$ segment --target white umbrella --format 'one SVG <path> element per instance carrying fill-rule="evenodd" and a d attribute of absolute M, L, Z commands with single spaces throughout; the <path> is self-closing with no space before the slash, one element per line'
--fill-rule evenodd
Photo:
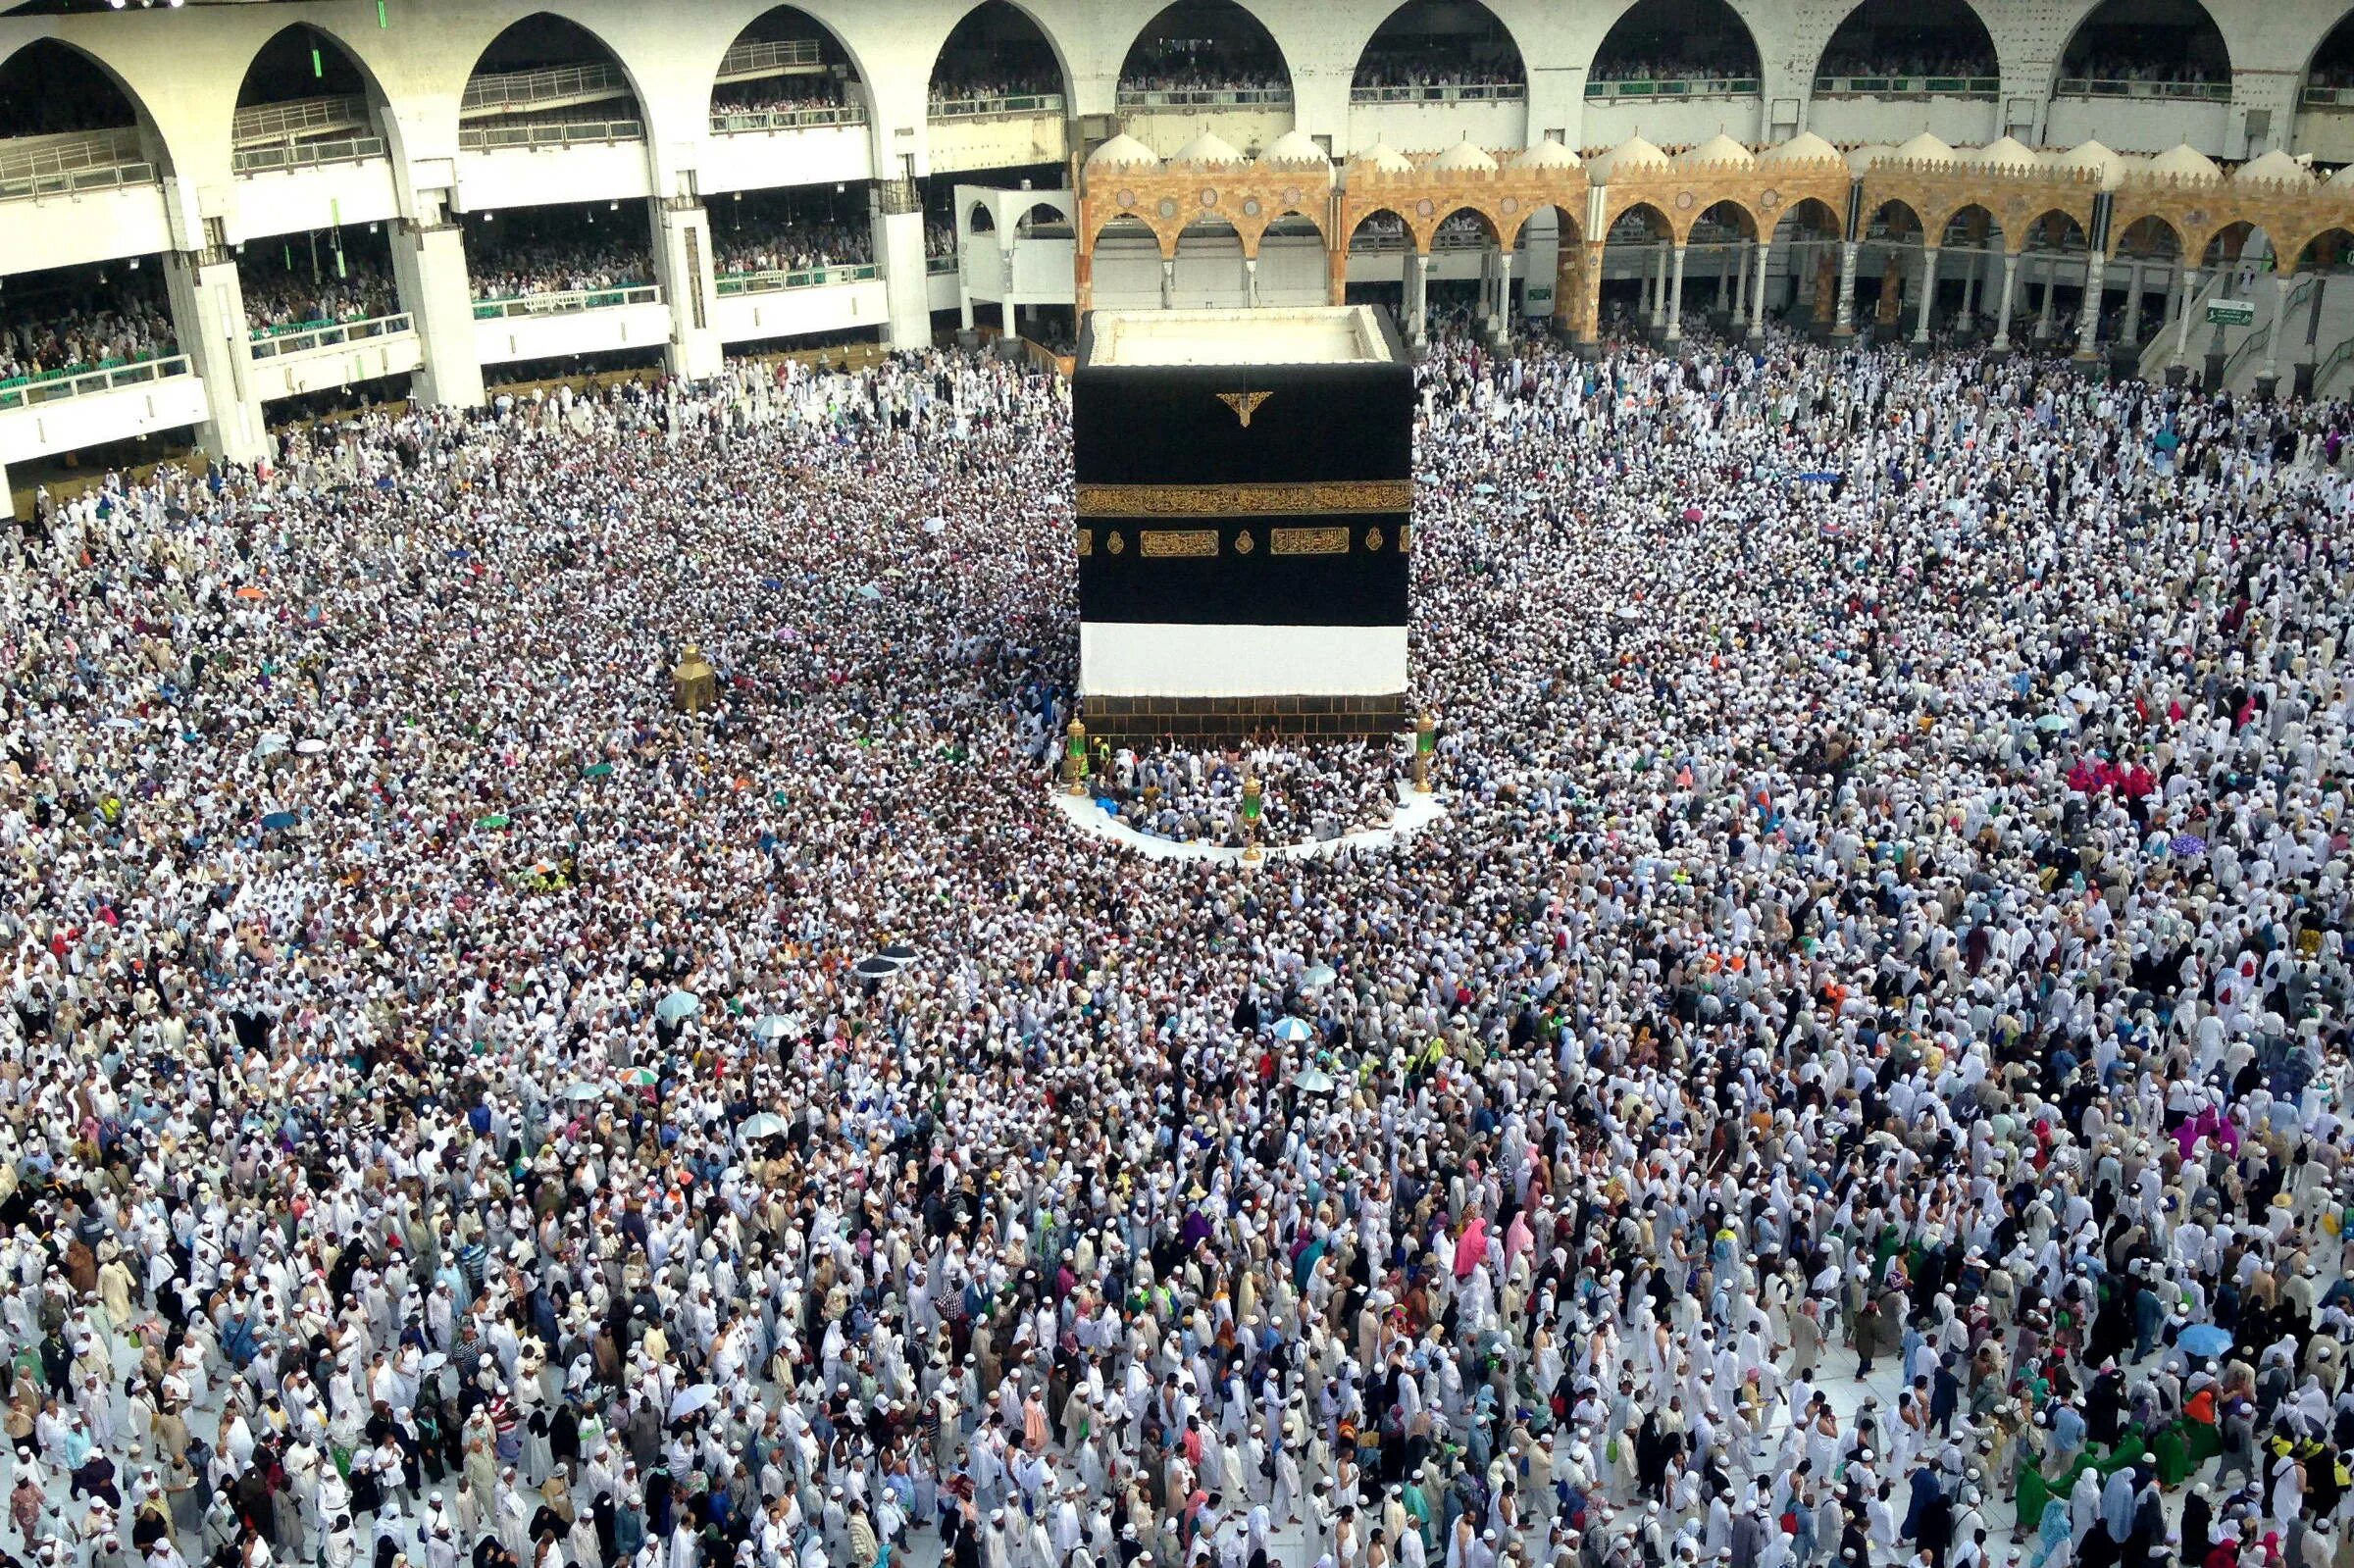
<path fill-rule="evenodd" d="M 1285 1017 L 1274 1026 L 1273 1034 L 1278 1040 L 1286 1042 L 1299 1042 L 1309 1038 L 1313 1031 L 1305 1021 L 1296 1017 Z"/>
<path fill-rule="evenodd" d="M 789 1034 L 793 1027 L 790 1020 L 781 1015 L 767 1015 L 758 1019 L 753 1026 L 753 1033 L 756 1038 L 765 1041 L 771 1041 L 782 1037 Z"/>
<path fill-rule="evenodd" d="M 560 1092 L 560 1097 L 574 1101 L 588 1101 L 600 1097 L 604 1091 L 601 1086 L 584 1081 L 566 1086 Z"/>
<path fill-rule="evenodd" d="M 1331 984 L 1336 978 L 1336 972 L 1331 966 L 1319 963 L 1308 968 L 1302 976 L 1302 982 L 1304 986 L 1311 988 L 1320 987 Z"/>
<path fill-rule="evenodd" d="M 308 737 L 296 743 L 294 750 L 300 755 L 311 756 L 325 753 L 328 749 L 328 742 L 318 737 Z"/>
<path fill-rule="evenodd" d="M 675 1023 L 689 1014 L 699 1010 L 701 1003 L 700 997 L 694 993 L 684 989 L 673 989 L 657 1005 L 656 1014 L 664 1023 Z"/>
<path fill-rule="evenodd" d="M 1301 1092 L 1312 1094 L 1327 1094 L 1332 1092 L 1335 1087 L 1334 1081 L 1329 1074 L 1315 1067 L 1309 1067 L 1302 1070 L 1295 1078 L 1295 1085 Z"/>
<path fill-rule="evenodd" d="M 745 1141 L 784 1135 L 788 1129 L 786 1122 L 776 1114 L 763 1112 L 748 1118 L 739 1129 L 740 1139 Z"/>
<path fill-rule="evenodd" d="M 717 1399 L 719 1391 L 716 1386 L 707 1383 L 693 1386 L 681 1391 L 672 1398 L 667 1419 L 675 1421 L 707 1407 Z"/>

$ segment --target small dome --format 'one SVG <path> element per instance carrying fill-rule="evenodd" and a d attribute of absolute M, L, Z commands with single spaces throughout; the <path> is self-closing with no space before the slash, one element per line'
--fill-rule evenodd
<path fill-rule="evenodd" d="M 2310 170 L 2282 149 L 2275 148 L 2241 166 L 2232 177 L 2234 180 L 2252 182 L 2278 181 L 2309 188 L 2314 182 Z"/>
<path fill-rule="evenodd" d="M 1512 168 L 1538 170 L 1553 169 L 1571 170 L 1581 168 L 1582 162 L 1575 153 L 1560 141 L 1544 138 L 1525 150 L 1512 160 Z"/>
<path fill-rule="evenodd" d="M 2214 162 L 2185 143 L 2181 143 L 2150 160 L 2148 171 L 2155 175 L 2197 180 L 2216 180 L 2222 177 L 2221 170 Z"/>
<path fill-rule="evenodd" d="M 1808 130 L 1758 155 L 1760 164 L 1779 164 L 1834 160 L 1841 156 L 1834 144 Z"/>
<path fill-rule="evenodd" d="M 1123 132 L 1115 135 L 1102 143 L 1086 159 L 1084 167 L 1088 169 L 1111 170 L 1159 167 L 1160 160 L 1149 147 L 1135 137 Z"/>
<path fill-rule="evenodd" d="M 2033 150 L 2009 135 L 2005 135 L 1965 155 L 1968 162 L 1995 171 L 2031 171 L 2039 167 L 2041 162 Z"/>
<path fill-rule="evenodd" d="M 1371 146 L 1355 155 L 1355 162 L 1372 170 L 1383 173 L 1411 173 L 1414 167 L 1410 161 L 1378 138 Z"/>
<path fill-rule="evenodd" d="M 1729 164 L 1745 167 L 1755 165 L 1756 157 L 1744 146 L 1721 131 L 1708 139 L 1687 149 L 1672 161 L 1679 166 L 1720 165 Z"/>
<path fill-rule="evenodd" d="M 1902 160 L 1946 165 L 1958 165 L 1960 161 L 1953 148 L 1935 135 L 1924 130 L 1894 148 L 1894 156 Z"/>
<path fill-rule="evenodd" d="M 2328 188 L 2337 189 L 2354 189 L 2354 164 L 2348 164 L 2329 177 L 2326 183 Z"/>
<path fill-rule="evenodd" d="M 1670 159 L 1658 147 L 1636 134 L 1593 159 L 1587 165 L 1589 175 L 1597 180 L 1605 180 L 1616 174 L 1633 172 L 1644 169 L 1663 169 L 1670 167 Z"/>
<path fill-rule="evenodd" d="M 1896 156 L 1896 149 L 1886 144 L 1867 143 L 1855 148 L 1845 155 L 1852 176 L 1861 177 L 1877 161 Z"/>
<path fill-rule="evenodd" d="M 1267 146 L 1258 159 L 1260 165 L 1272 167 L 1322 167 L 1329 170 L 1330 160 L 1319 146 L 1307 135 L 1295 129 L 1284 133 Z"/>
<path fill-rule="evenodd" d="M 1204 131 L 1186 144 L 1169 161 L 1175 164 L 1213 166 L 1239 165 L 1248 161 L 1237 149 L 1212 132 Z"/>
<path fill-rule="evenodd" d="M 1432 160 L 1428 167 L 1434 170 L 1454 172 L 1460 171 L 1494 172 L 1498 167 L 1494 159 L 1484 151 L 1466 139 L 1447 149 Z"/>
<path fill-rule="evenodd" d="M 2052 167 L 2065 170 L 2088 170 L 2096 175 L 2100 190 L 2115 190 L 2123 177 L 2126 167 L 2124 159 L 2096 139 L 2085 141 L 2074 148 L 2053 155 L 2049 160 Z"/>

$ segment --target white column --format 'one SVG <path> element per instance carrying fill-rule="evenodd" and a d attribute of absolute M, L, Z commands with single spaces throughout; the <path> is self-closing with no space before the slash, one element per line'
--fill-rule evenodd
<path fill-rule="evenodd" d="M 2294 279 L 2292 275 L 2276 273 L 2276 305 L 2268 337 L 2266 354 L 2262 375 L 2268 381 L 2277 379 L 2279 345 L 2285 330 L 2285 310 Z"/>
<path fill-rule="evenodd" d="M 1412 255 L 1412 283 L 1409 302 L 1409 312 L 1412 337 L 1418 344 L 1426 338 L 1427 280 L 1429 262 L 1428 254 L 1417 249 Z"/>
<path fill-rule="evenodd" d="M 423 406 L 480 407 L 485 399 L 479 338 L 475 328 L 461 225 L 442 220 L 436 205 L 434 222 L 398 222 L 390 250 L 403 310 L 408 311 L 419 334 L 423 365 L 412 379 L 412 399 Z"/>
<path fill-rule="evenodd" d="M 1166 311 L 1175 307 L 1175 262 L 1173 257 L 1163 257 L 1161 261 L 1160 307 Z"/>
<path fill-rule="evenodd" d="M 1672 256 L 1672 277 L 1670 284 L 1665 335 L 1665 340 L 1671 342 L 1681 341 L 1680 315 L 1687 255 L 1686 243 L 1674 244 Z"/>
<path fill-rule="evenodd" d="M 1258 281 L 1258 260 L 1256 256 L 1246 256 L 1245 261 L 1245 278 L 1246 307 L 1255 309 L 1259 304 Z"/>
<path fill-rule="evenodd" d="M 1737 332 L 1746 326 L 1751 254 L 1755 241 L 1736 241 L 1736 271 L 1730 310 L 1730 325 Z"/>
<path fill-rule="evenodd" d="M 1509 330 L 1511 321 L 1511 282 L 1515 254 L 1510 250 L 1499 250 L 1498 257 L 1495 309 L 1493 319 L 1496 329 L 1501 333 Z"/>
<path fill-rule="evenodd" d="M 2105 258 L 2097 249 L 2088 254 L 2083 300 L 2078 327 L 2077 360 L 2091 360 L 2096 354 L 2098 326 L 2104 301 Z"/>
<path fill-rule="evenodd" d="M 959 318 L 960 329 L 968 333 L 976 329 L 972 298 L 968 287 L 960 276 L 958 290 Z"/>
<path fill-rule="evenodd" d="M 1860 245 L 1853 241 L 1844 241 L 1841 246 L 1841 271 L 1835 316 L 1834 336 L 1851 336 L 1854 330 L 1853 321 L 1854 293 Z"/>
<path fill-rule="evenodd" d="M 2180 305 L 2177 314 L 2175 346 L 2173 358 L 2175 364 L 2180 365 L 2186 356 L 2187 337 L 2191 323 L 2189 313 L 2198 289 L 2198 268 L 2185 266 L 2181 272 Z"/>
<path fill-rule="evenodd" d="M 2040 310 L 2034 336 L 2037 341 L 2046 341 L 2051 337 L 2055 323 L 2055 298 L 2058 270 L 2058 259 L 2056 255 L 2047 255 Z"/>
<path fill-rule="evenodd" d="M 2127 346 L 2138 345 L 2142 312 L 2143 266 L 2139 258 L 2131 260 L 2129 272 L 2129 288 L 2119 341 Z"/>
<path fill-rule="evenodd" d="M 1993 350 L 2006 353 L 2011 347 L 2010 330 L 2020 259 L 2019 253 L 2006 250 L 2004 257 L 2004 276 L 1998 314 L 1998 329 L 1992 344 Z"/>
<path fill-rule="evenodd" d="M 1934 297 L 1939 249 L 1933 245 L 1922 249 L 1922 278 L 1917 328 L 1913 340 L 1917 344 L 1926 344 L 1929 336 L 1931 309 Z"/>
<path fill-rule="evenodd" d="M 717 294 L 706 209 L 691 197 L 654 201 L 654 254 L 657 280 L 661 283 L 672 318 L 672 336 L 664 357 L 671 373 L 688 380 L 702 380 L 720 373 L 725 355 L 716 324 Z"/>
<path fill-rule="evenodd" d="M 242 304 L 240 279 L 233 260 L 222 249 L 165 252 L 163 262 L 179 349 L 202 381 L 209 418 L 197 430 L 198 444 L 210 455 L 247 464 L 267 455 L 269 443 L 260 403 L 253 384 L 249 330 Z"/>
<path fill-rule="evenodd" d="M 873 187 L 874 251 L 886 290 L 889 346 L 895 349 L 923 349 L 932 341 L 922 208 L 919 193 L 912 178 L 876 181 Z"/>
<path fill-rule="evenodd" d="M 1965 286 L 1962 314 L 1964 321 L 1973 323 L 1978 308 L 1980 279 L 1983 272 L 1984 254 L 1983 249 L 1974 249 L 1970 253 L 1965 278 Z"/>
<path fill-rule="evenodd" d="M 1770 251 L 1770 239 L 1758 241 L 1757 248 L 1753 306 L 1748 328 L 1748 335 L 1755 337 L 1763 336 L 1764 329 L 1766 281 Z"/>

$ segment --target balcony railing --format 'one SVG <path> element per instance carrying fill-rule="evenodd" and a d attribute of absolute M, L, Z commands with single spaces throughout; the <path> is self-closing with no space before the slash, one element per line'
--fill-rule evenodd
<path fill-rule="evenodd" d="M 232 153 L 232 169 L 237 174 L 319 166 L 385 157 L 386 139 L 377 136 L 362 136 L 333 140 L 290 143 L 272 146 L 240 148 Z"/>
<path fill-rule="evenodd" d="M 662 302 L 662 289 L 656 285 L 631 285 L 617 288 L 562 291 L 475 301 L 472 314 L 479 320 L 523 318 L 574 313 Z"/>
<path fill-rule="evenodd" d="M 805 127 L 867 124 L 868 109 L 861 103 L 767 111 L 715 111 L 710 116 L 710 128 L 713 134 L 733 134 L 748 132 L 769 132 Z"/>
<path fill-rule="evenodd" d="M 2055 89 L 2058 96 L 2108 98 L 2125 98 L 2228 102 L 2232 94 L 2229 82 L 2183 81 L 2094 78 L 2060 78 Z"/>
<path fill-rule="evenodd" d="M 1409 85 L 1359 85 L 1352 87 L 1351 100 L 1353 104 L 1406 103 L 1446 103 L 1525 100 L 1526 90 L 1524 83 L 1498 81 L 1493 82 Z"/>
<path fill-rule="evenodd" d="M 957 258 L 952 254 L 926 256 L 926 271 L 928 276 L 937 276 L 956 273 L 958 265 Z"/>
<path fill-rule="evenodd" d="M 857 264 L 795 270 L 776 270 L 745 274 L 720 275 L 717 279 L 717 294 L 727 297 L 868 280 L 880 276 L 875 264 Z"/>
<path fill-rule="evenodd" d="M 722 78 L 750 75 L 783 67 L 814 67 L 822 64 L 820 44 L 815 38 L 741 42 L 731 47 L 724 56 L 717 75 Z"/>
<path fill-rule="evenodd" d="M 252 106 L 235 111 L 232 122 L 232 142 L 238 146 L 282 141 L 306 134 L 365 127 L 368 118 L 365 100 L 355 96 L 315 98 Z"/>
<path fill-rule="evenodd" d="M 642 121 L 560 122 L 459 129 L 460 149 L 482 151 L 526 147 L 563 147 L 581 144 L 643 140 L 645 130 Z"/>
<path fill-rule="evenodd" d="M 1403 232 L 1365 232 L 1356 236 L 1351 241 L 1350 252 L 1354 255 L 1402 253 L 1407 249 L 1407 238 Z M 1444 230 L 1434 234 L 1431 243 L 1432 253 L 1483 250 L 1491 247 L 1493 242 L 1484 231 Z"/>
<path fill-rule="evenodd" d="M 189 374 L 189 362 L 185 356 L 174 355 L 77 373 L 0 382 L 0 409 L 32 407 Z"/>
<path fill-rule="evenodd" d="M 255 360 L 275 358 L 413 330 L 411 315 L 404 313 L 344 323 L 313 323 L 284 328 L 256 329 L 250 333 L 250 355 Z"/>
<path fill-rule="evenodd" d="M 155 181 L 157 169 L 141 158 L 138 131 L 126 127 L 67 137 L 27 138 L 33 145 L 14 147 L 0 140 L 0 201 Z"/>
<path fill-rule="evenodd" d="M 2302 89 L 2300 102 L 2304 108 L 2323 108 L 2354 107 L 2354 86 L 2331 86 L 2309 84 Z"/>
<path fill-rule="evenodd" d="M 1868 96 L 1897 98 L 1917 98 L 1943 96 L 1994 99 L 1999 96 L 2000 79 L 1994 76 L 1824 76 L 1816 77 L 1813 91 L 1818 96 Z"/>
<path fill-rule="evenodd" d="M 1118 108 L 1136 110 L 1174 108 L 1196 108 L 1291 107 L 1294 95 L 1289 87 L 1246 88 L 1118 89 L 1114 100 Z"/>
<path fill-rule="evenodd" d="M 602 62 L 476 76 L 468 82 L 461 101 L 461 113 L 478 113 L 517 108 L 557 100 L 619 95 L 630 92 L 626 79 L 613 65 Z"/>
<path fill-rule="evenodd" d="M 1713 77 L 1701 78 L 1626 79 L 1588 82 L 1585 91 L 1587 99 L 1612 100 L 1673 98 L 1695 98 L 1751 95 L 1760 93 L 1760 79 L 1753 77 Z"/>
<path fill-rule="evenodd" d="M 935 99 L 929 103 L 928 114 L 930 119 L 957 119 L 1063 113 L 1064 97 L 1060 94 L 1028 94 L 951 99 Z"/>

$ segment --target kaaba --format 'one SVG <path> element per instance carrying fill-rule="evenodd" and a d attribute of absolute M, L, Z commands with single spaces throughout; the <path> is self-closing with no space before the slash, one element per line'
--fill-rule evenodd
<path fill-rule="evenodd" d="M 1390 735 L 1406 728 L 1413 392 L 1411 362 L 1389 316 L 1373 306 L 1091 313 L 1083 327 L 1072 386 L 1083 715 L 1090 734 L 1119 740 Z"/>

